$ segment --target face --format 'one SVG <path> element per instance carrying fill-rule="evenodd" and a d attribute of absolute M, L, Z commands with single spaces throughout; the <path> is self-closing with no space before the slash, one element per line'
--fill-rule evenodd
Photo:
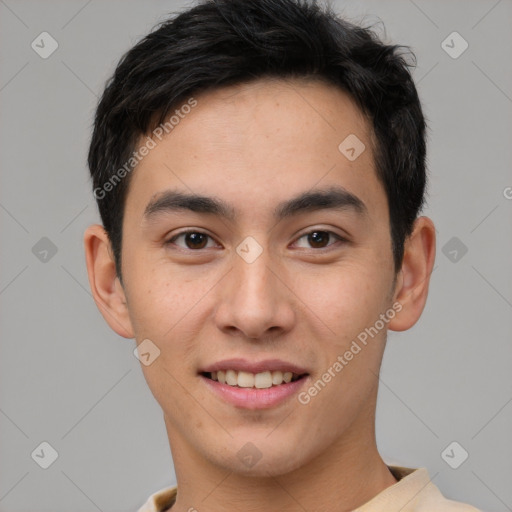
<path fill-rule="evenodd" d="M 386 193 L 376 177 L 369 124 L 348 96 L 332 86 L 317 82 L 264 81 L 226 88 L 195 97 L 197 104 L 149 152 L 135 169 L 128 192 L 123 223 L 122 274 L 130 325 L 138 344 L 148 338 L 161 352 L 149 366 L 141 365 L 151 391 L 162 408 L 172 447 L 231 471 L 252 475 L 281 474 L 298 468 L 321 454 L 360 440 L 372 427 L 378 374 L 385 343 L 387 322 L 394 299 L 394 273 Z M 366 148 L 354 159 L 362 146 L 338 147 L 347 137 L 355 135 Z M 247 455 L 260 459 L 257 464 L 248 463 Z M 186 199 L 188 195 L 203 196 L 203 201 Z"/>

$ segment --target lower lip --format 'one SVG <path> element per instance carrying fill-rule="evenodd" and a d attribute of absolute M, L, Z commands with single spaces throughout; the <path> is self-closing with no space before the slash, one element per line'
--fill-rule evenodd
<path fill-rule="evenodd" d="M 264 409 L 274 407 L 283 402 L 290 397 L 298 392 L 305 383 L 309 376 L 307 376 L 295 381 L 264 389 L 235 387 L 215 381 L 200 374 L 200 377 L 209 388 L 213 392 L 224 400 L 238 407 L 249 409 Z"/>

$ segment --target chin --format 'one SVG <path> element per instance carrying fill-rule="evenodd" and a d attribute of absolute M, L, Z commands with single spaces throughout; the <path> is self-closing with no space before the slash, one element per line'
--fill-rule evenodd
<path fill-rule="evenodd" d="M 219 457 L 213 456 L 212 462 L 226 470 L 242 476 L 256 477 L 264 477 L 284 475 L 293 471 L 301 467 L 305 464 L 305 453 L 304 446 L 301 446 L 299 458 L 297 445 L 287 447 L 281 442 L 278 443 L 280 449 L 276 451 L 276 444 L 272 443 L 267 438 L 266 442 L 253 442 L 249 441 L 238 443 L 242 447 L 231 452 L 232 447 L 226 447 L 231 453 L 226 457 L 225 453 Z"/>

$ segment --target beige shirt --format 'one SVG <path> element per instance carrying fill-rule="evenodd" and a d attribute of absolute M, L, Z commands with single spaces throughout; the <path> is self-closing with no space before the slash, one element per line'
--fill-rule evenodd
<path fill-rule="evenodd" d="M 480 512 L 475 508 L 466 504 L 446 499 L 431 481 L 426 468 L 413 469 L 396 466 L 388 466 L 398 482 L 384 490 L 353 512 Z M 157 492 L 150 496 L 146 503 L 137 512 L 163 512 L 174 504 L 177 492 L 177 487 L 168 487 Z"/>

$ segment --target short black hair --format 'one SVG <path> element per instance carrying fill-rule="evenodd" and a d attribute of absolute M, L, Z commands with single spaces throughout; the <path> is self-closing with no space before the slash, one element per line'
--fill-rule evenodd
<path fill-rule="evenodd" d="M 424 203 L 426 180 L 425 158 L 426 154 L 425 121 L 416 89 L 410 71 L 416 58 L 407 46 L 384 44 L 372 29 L 359 26 L 339 17 L 330 7 L 321 7 L 312 0 L 206 0 L 162 22 L 123 56 L 107 84 L 96 111 L 88 162 L 102 222 L 111 242 L 118 277 L 122 280 L 121 265 L 122 226 L 124 207 L 132 170 L 137 165 L 133 153 L 142 136 L 147 135 L 167 118 L 177 106 L 204 91 L 266 78 L 289 79 L 297 78 L 316 79 L 335 85 L 349 95 L 367 118 L 373 131 L 373 153 L 377 176 L 383 185 L 387 196 L 395 272 L 399 271 L 403 260 L 404 244 Z"/>

